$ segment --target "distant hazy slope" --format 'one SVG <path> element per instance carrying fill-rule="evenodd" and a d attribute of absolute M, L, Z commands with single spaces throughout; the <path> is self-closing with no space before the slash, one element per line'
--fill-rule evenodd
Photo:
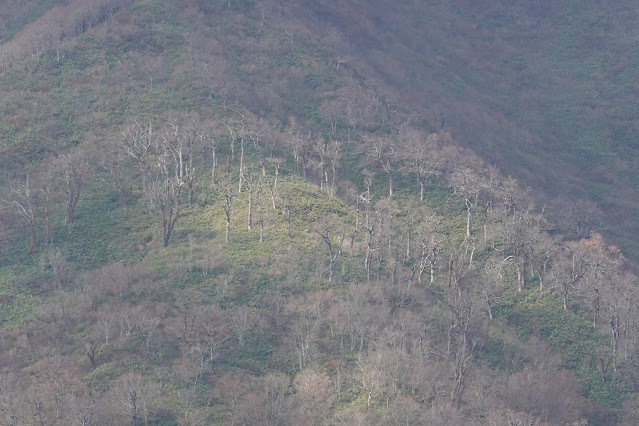
<path fill-rule="evenodd" d="M 382 0 L 325 2 L 302 0 L 300 9 L 319 32 L 330 22 L 344 40 L 334 49 L 350 61 L 346 64 L 366 76 L 376 78 L 416 111 L 415 120 L 435 128 L 442 126 L 503 170 L 544 191 L 543 198 L 588 199 L 595 201 L 605 212 L 606 231 L 636 259 L 639 252 L 639 243 L 628 237 L 628 229 L 637 226 L 639 204 L 634 201 L 639 182 L 636 171 L 638 154 L 636 118 L 639 112 L 637 93 L 639 77 L 637 36 L 639 12 L 634 1 L 605 2 L 586 0 L 567 3 L 544 1 L 458 1 L 418 2 L 407 0 L 388 2 Z"/>

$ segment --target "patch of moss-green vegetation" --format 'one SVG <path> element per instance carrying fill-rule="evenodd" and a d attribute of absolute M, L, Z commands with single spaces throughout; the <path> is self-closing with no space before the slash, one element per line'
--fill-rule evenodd
<path fill-rule="evenodd" d="M 16 326 L 34 310 L 38 303 L 38 298 L 18 286 L 19 279 L 8 266 L 0 269 L 0 325 L 7 326 Z"/>
<path fill-rule="evenodd" d="M 617 374 L 610 368 L 606 368 L 612 355 L 609 338 L 598 330 L 585 318 L 570 310 L 564 311 L 558 298 L 549 293 L 539 294 L 538 290 L 529 290 L 519 293 L 512 293 L 503 299 L 494 310 L 497 317 L 505 319 L 510 326 L 514 327 L 523 335 L 534 335 L 547 342 L 562 354 L 566 366 L 572 370 L 581 383 L 583 395 L 604 406 L 619 407 L 624 397 L 635 391 L 634 387 L 627 378 Z"/>

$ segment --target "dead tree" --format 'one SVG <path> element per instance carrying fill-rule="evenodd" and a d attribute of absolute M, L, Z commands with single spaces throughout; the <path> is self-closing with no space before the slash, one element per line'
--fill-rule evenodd
<path fill-rule="evenodd" d="M 387 173 L 389 188 L 389 197 L 392 197 L 394 190 L 394 182 L 395 162 L 397 161 L 398 155 L 393 144 L 390 140 L 382 139 L 376 139 L 372 141 L 372 151 L 371 155 L 376 163 Z"/>
<path fill-rule="evenodd" d="M 252 230 L 253 220 L 253 204 L 256 191 L 261 183 L 256 181 L 255 177 L 252 172 L 249 172 L 247 176 L 244 177 L 245 185 L 247 189 L 248 195 L 248 201 L 247 224 L 248 230 Z"/>
<path fill-rule="evenodd" d="M 435 134 L 424 135 L 422 132 L 406 129 L 405 134 L 407 139 L 410 158 L 410 169 L 415 173 L 420 189 L 420 201 L 424 201 L 425 190 L 425 186 L 429 178 L 437 174 L 437 169 L 439 164 L 440 140 L 439 135 Z"/>
<path fill-rule="evenodd" d="M 224 202 L 223 207 L 225 213 L 226 221 L 226 226 L 225 241 L 229 243 L 230 237 L 231 220 L 232 208 L 232 201 L 234 197 L 232 190 L 228 186 L 226 189 L 225 198 Z"/>
<path fill-rule="evenodd" d="M 42 197 L 42 201 L 44 217 L 44 245 L 49 246 L 52 240 L 51 213 L 51 200 L 53 193 L 54 189 L 54 185 L 53 172 L 49 170 L 48 177 L 41 188 L 40 187 L 40 192 Z"/>
<path fill-rule="evenodd" d="M 148 191 L 148 180 L 150 175 L 151 169 L 149 162 L 154 136 L 153 127 L 150 123 L 147 125 L 142 125 L 135 121 L 128 126 L 123 133 L 123 138 L 120 144 L 120 149 L 127 155 L 132 158 L 140 175 L 142 182 L 142 190 L 145 195 Z"/>
<path fill-rule="evenodd" d="M 31 254 L 37 246 L 37 225 L 34 207 L 35 203 L 28 175 L 23 183 L 15 183 L 10 186 L 7 197 L 3 200 L 5 204 L 11 206 L 19 215 L 25 224 L 27 225 L 30 239 L 29 247 L 26 254 Z"/>
<path fill-rule="evenodd" d="M 334 141 L 329 144 L 328 149 L 328 157 L 330 161 L 331 171 L 331 181 L 329 193 L 331 196 L 335 196 L 336 191 L 337 171 L 337 166 L 339 165 L 339 161 L 341 157 L 340 150 L 340 144 L 338 141 Z"/>
<path fill-rule="evenodd" d="M 163 232 L 163 246 L 167 247 L 176 223 L 179 217 L 181 200 L 181 195 L 182 181 L 176 176 L 177 172 L 171 170 L 171 165 L 168 158 L 167 148 L 165 148 L 163 154 L 159 155 L 156 167 L 156 175 L 152 181 L 149 190 L 146 194 L 147 205 L 151 211 L 160 215 Z"/>
<path fill-rule="evenodd" d="M 262 209 L 262 203 L 261 190 L 260 192 L 259 190 L 257 199 L 258 213 L 258 222 L 260 226 L 260 240 L 259 238 L 260 243 L 263 242 L 264 232 L 264 221 Z"/>
<path fill-rule="evenodd" d="M 474 169 L 468 166 L 460 166 L 454 170 L 451 176 L 451 182 L 456 193 L 462 196 L 467 210 L 466 232 L 466 236 L 470 238 L 472 231 L 472 222 L 473 208 L 479 194 L 482 189 L 482 184 L 481 177 L 476 173 Z"/>
<path fill-rule="evenodd" d="M 63 183 L 66 196 L 66 210 L 65 223 L 69 224 L 73 223 L 75 210 L 85 183 L 89 176 L 90 172 L 90 158 L 87 154 L 81 153 L 65 154 L 60 157 L 60 162 L 58 166 L 58 177 Z"/>
<path fill-rule="evenodd" d="M 336 218 L 331 219 L 327 219 L 326 223 L 314 229 L 314 230 L 323 240 L 325 242 L 329 252 L 329 284 L 332 285 L 334 278 L 334 265 L 337 258 L 341 253 L 345 237 L 344 233 L 337 232 L 339 236 L 337 241 L 333 241 L 331 233 L 334 233 L 339 225 Z"/>
<path fill-rule="evenodd" d="M 370 280 L 370 271 L 373 249 L 373 237 L 375 233 L 375 226 L 371 217 L 371 208 L 374 195 L 371 193 L 370 189 L 372 185 L 373 175 L 365 171 L 365 178 L 364 182 L 366 186 L 366 191 L 359 196 L 360 201 L 364 204 L 364 209 L 365 217 L 364 221 L 361 225 L 367 232 L 367 250 L 365 260 L 365 269 L 367 273 L 367 279 Z M 356 222 L 359 220 L 359 215 L 357 215 Z"/>
<path fill-rule="evenodd" d="M 187 155 L 188 157 L 185 170 L 185 180 L 187 185 L 188 191 L 188 197 L 189 207 L 193 207 L 194 199 L 194 195 L 196 187 L 195 178 L 195 171 L 194 160 L 193 156 L 195 147 L 194 146 L 195 140 L 193 136 L 189 136 L 187 140 Z"/>
<path fill-rule="evenodd" d="M 453 364 L 454 380 L 450 395 L 451 402 L 459 403 L 464 390 L 468 370 L 472 365 L 473 352 L 476 343 L 472 338 L 471 328 L 474 321 L 476 311 L 475 304 L 477 297 L 474 286 L 475 279 L 474 274 L 473 251 L 469 249 L 466 241 L 459 247 L 451 248 L 448 268 L 449 284 L 446 290 L 446 300 L 449 308 L 451 321 L 448 336 L 448 342 L 447 357 Z"/>

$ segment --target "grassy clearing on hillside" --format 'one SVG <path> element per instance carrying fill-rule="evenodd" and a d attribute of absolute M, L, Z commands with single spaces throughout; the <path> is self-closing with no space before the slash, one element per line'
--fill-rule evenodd
<path fill-rule="evenodd" d="M 593 327 L 589 321 L 572 311 L 563 311 L 558 297 L 549 293 L 539 294 L 538 290 L 528 290 L 521 293 L 511 293 L 495 310 L 497 317 L 503 317 L 509 325 L 515 327 L 522 335 L 534 335 L 549 343 L 553 347 L 559 350 L 563 357 L 566 366 L 574 371 L 582 385 L 584 395 L 603 406 L 619 407 L 624 399 L 636 391 L 628 380 L 612 371 L 602 370 L 600 357 L 606 362 L 611 355 L 609 337 Z"/>

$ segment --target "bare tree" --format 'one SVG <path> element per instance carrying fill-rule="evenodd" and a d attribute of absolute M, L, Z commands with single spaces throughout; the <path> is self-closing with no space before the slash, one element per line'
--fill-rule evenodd
<path fill-rule="evenodd" d="M 332 285 L 334 278 L 334 265 L 337 258 L 341 253 L 345 237 L 345 233 L 340 230 L 341 226 L 337 217 L 334 216 L 326 219 L 323 223 L 318 226 L 314 227 L 314 231 L 321 237 L 326 244 L 329 254 L 329 284 Z M 338 239 L 336 242 L 331 234 L 335 234 L 339 235 Z"/>
<path fill-rule="evenodd" d="M 258 178 L 257 180 L 254 175 L 250 170 L 247 175 L 244 177 L 245 185 L 247 189 L 248 195 L 247 227 L 251 231 L 253 224 L 253 205 L 256 192 L 259 190 L 260 183 Z"/>
<path fill-rule="evenodd" d="M 425 185 L 430 177 L 437 174 L 439 163 L 441 141 L 442 137 L 438 134 L 428 134 L 409 128 L 402 134 L 407 140 L 410 170 L 415 173 L 420 189 L 420 201 L 424 200 Z"/>
<path fill-rule="evenodd" d="M 498 242 L 494 242 L 494 246 L 503 254 L 504 258 L 509 258 L 514 264 L 516 268 L 518 291 L 522 291 L 527 276 L 529 272 L 527 266 L 532 263 L 533 251 L 537 244 L 542 238 L 542 232 L 539 226 L 539 219 L 536 214 L 522 208 L 511 215 L 501 215 L 499 222 L 495 224 Z M 500 214 L 500 211 L 495 211 L 496 216 Z"/>
<path fill-rule="evenodd" d="M 292 145 L 294 158 L 295 170 L 297 174 L 301 173 L 304 178 L 306 178 L 308 165 L 311 155 L 313 143 L 313 135 L 312 131 L 307 132 L 296 126 L 295 120 L 293 121 L 288 130 L 288 142 Z"/>
<path fill-rule="evenodd" d="M 276 198 L 278 193 L 278 189 L 279 171 L 281 160 L 279 159 L 269 159 L 270 163 L 274 164 L 275 169 L 274 170 L 274 177 L 271 184 L 269 186 L 269 190 L 271 198 L 272 209 L 277 211 L 276 202 Z"/>
<path fill-rule="evenodd" d="M 200 148 L 204 151 L 210 149 L 211 155 L 211 175 L 211 184 L 213 187 L 216 183 L 216 175 L 218 158 L 217 157 L 217 149 L 218 149 L 216 137 L 213 130 L 209 127 L 204 127 L 206 128 L 196 130 L 196 137 L 198 141 Z"/>
<path fill-rule="evenodd" d="M 113 401 L 120 407 L 122 411 L 129 419 L 132 426 L 137 426 L 139 417 L 142 417 L 144 424 L 148 424 L 148 418 L 150 409 L 151 387 L 149 382 L 139 373 L 131 373 L 125 374 L 116 380 L 111 390 Z"/>
<path fill-rule="evenodd" d="M 552 201 L 556 208 L 556 216 L 560 225 L 566 229 L 569 233 L 578 238 L 589 238 L 592 233 L 596 232 L 602 228 L 604 215 L 594 202 L 587 200 L 574 200 L 570 198 L 559 198 Z"/>
<path fill-rule="evenodd" d="M 284 207 L 284 212 L 287 225 L 287 236 L 290 240 L 292 238 L 291 227 L 291 221 L 292 205 L 290 200 L 290 196 L 287 196 L 286 201 L 286 203 Z"/>
<path fill-rule="evenodd" d="M 179 217 L 181 198 L 181 190 L 182 184 L 177 175 L 177 171 L 171 173 L 171 165 L 168 158 L 167 147 L 164 147 L 164 152 L 159 155 L 155 169 L 155 173 L 149 189 L 145 196 L 147 204 L 150 210 L 159 214 L 161 221 L 163 233 L 163 246 L 167 247 L 175 225 Z M 174 164 L 174 169 L 179 165 Z"/>
<path fill-rule="evenodd" d="M 472 335 L 472 329 L 476 316 L 476 289 L 473 283 L 475 279 L 475 265 L 473 260 L 474 248 L 470 248 L 470 243 L 466 240 L 459 246 L 451 247 L 448 268 L 448 286 L 446 290 L 446 298 L 451 318 L 448 336 L 447 358 L 453 362 L 454 374 L 454 381 L 450 396 L 451 402 L 459 402 L 465 387 L 467 371 L 472 365 L 473 352 L 476 343 Z"/>
<path fill-rule="evenodd" d="M 47 246 L 51 244 L 52 240 L 51 211 L 51 203 L 54 190 L 54 171 L 49 170 L 45 181 L 40 189 L 42 200 L 44 219 L 44 244 Z"/>
<path fill-rule="evenodd" d="M 341 154 L 340 150 L 341 144 L 337 141 L 333 141 L 328 144 L 327 154 L 330 162 L 331 172 L 331 180 L 329 194 L 334 197 L 336 193 L 337 171 L 337 167 L 339 166 L 339 162 L 341 158 Z"/>
<path fill-rule="evenodd" d="M 227 160 L 227 172 L 230 172 L 230 167 L 231 163 L 235 158 L 235 144 L 238 140 L 240 144 L 240 160 L 239 168 L 238 193 L 241 193 L 244 185 L 244 160 L 245 140 L 247 136 L 247 125 L 243 114 L 240 114 L 240 120 L 236 120 L 232 122 L 228 122 L 224 123 L 230 135 L 230 148 Z"/>
<path fill-rule="evenodd" d="M 357 203 L 358 210 L 356 216 L 356 228 L 359 221 L 359 210 L 360 200 L 364 207 L 364 213 L 365 215 L 364 220 L 360 225 L 367 231 L 367 248 L 364 266 L 367 273 L 367 279 L 370 279 L 370 274 L 371 262 L 373 251 L 373 240 L 376 230 L 375 224 L 372 217 L 372 201 L 374 197 L 370 190 L 373 182 L 373 174 L 368 172 L 365 169 L 364 173 L 365 177 L 364 182 L 366 186 L 366 191 L 358 196 L 358 205 Z M 352 238 L 354 238 L 354 234 L 352 234 Z"/>
<path fill-rule="evenodd" d="M 478 196 L 483 187 L 481 179 L 474 168 L 467 165 L 462 165 L 454 169 L 451 176 L 451 182 L 456 192 L 462 196 L 467 210 L 466 237 L 470 237 L 472 232 L 472 213 L 473 207 L 476 202 Z"/>
<path fill-rule="evenodd" d="M 370 155 L 373 161 L 385 171 L 388 177 L 389 193 L 389 197 L 392 197 L 394 190 L 394 176 L 396 164 L 395 164 L 398 160 L 398 154 L 392 140 L 388 138 L 373 137 L 369 142 L 371 144 Z"/>
<path fill-rule="evenodd" d="M 150 157 L 155 136 L 152 124 L 143 125 L 135 121 L 126 127 L 123 133 L 123 138 L 120 145 L 121 150 L 132 158 L 139 172 L 142 182 L 142 189 L 143 193 L 148 193 L 148 181 L 151 172 Z"/>
<path fill-rule="evenodd" d="M 335 401 L 336 397 L 328 375 L 323 372 L 317 372 L 312 369 L 308 368 L 301 371 L 296 376 L 294 380 L 294 384 L 296 391 L 296 399 L 298 403 L 297 407 L 299 411 L 298 415 L 302 418 L 307 418 L 313 424 L 319 424 Z"/>
<path fill-rule="evenodd" d="M 240 347 L 244 346 L 246 337 L 249 332 L 254 329 L 258 321 L 257 315 L 252 311 L 242 306 L 238 306 L 233 311 L 229 318 L 229 324 L 231 329 L 234 333 Z"/>
<path fill-rule="evenodd" d="M 503 273 L 504 266 L 510 259 L 501 259 L 501 257 L 495 257 L 487 260 L 487 261 L 484 267 L 484 273 L 478 285 L 478 289 L 482 300 L 485 304 L 486 310 L 490 319 L 493 319 L 493 306 L 507 291 L 507 283 Z"/>
<path fill-rule="evenodd" d="M 425 270 L 429 269 L 429 282 L 433 283 L 436 275 L 435 271 L 439 259 L 439 255 L 441 251 L 441 246 L 444 239 L 442 235 L 437 233 L 437 227 L 440 220 L 432 216 L 418 229 L 419 254 L 416 258 L 412 269 L 411 280 L 413 280 L 416 273 L 418 277 L 418 283 L 422 284 L 422 276 Z"/>
<path fill-rule="evenodd" d="M 322 139 L 316 139 L 313 143 L 314 150 L 318 158 L 318 163 L 320 171 L 320 189 L 328 191 L 328 177 L 327 162 L 328 146 L 326 142 Z"/>
<path fill-rule="evenodd" d="M 35 212 L 35 200 L 29 180 L 29 176 L 26 176 L 24 183 L 20 182 L 13 183 L 9 188 L 7 196 L 3 200 L 4 203 L 12 207 L 19 215 L 28 228 L 30 240 L 29 247 L 26 254 L 31 254 L 37 246 L 37 224 Z"/>
<path fill-rule="evenodd" d="M 227 186 L 225 193 L 225 197 L 223 207 L 225 213 L 226 221 L 226 226 L 225 241 L 229 243 L 230 235 L 231 222 L 232 208 L 232 201 L 234 197 L 232 190 Z"/>
<path fill-rule="evenodd" d="M 262 185 L 261 180 L 260 180 L 258 188 L 257 198 L 258 216 L 258 221 L 260 228 L 260 242 L 263 242 L 264 236 L 264 220 L 262 208 Z"/>
<path fill-rule="evenodd" d="M 561 246 L 558 252 L 562 255 L 556 257 L 551 271 L 553 282 L 559 289 L 562 295 L 563 303 L 563 309 L 567 311 L 569 295 L 575 292 L 580 292 L 588 271 L 588 266 L 589 260 L 586 252 L 582 250 L 578 245 L 567 245 Z"/>
<path fill-rule="evenodd" d="M 551 424 L 568 424 L 581 422 L 589 408 L 587 402 L 580 394 L 580 384 L 573 374 L 565 370 L 551 371 L 526 369 L 508 376 L 503 393 L 503 400 L 507 407 L 527 414 L 527 424 L 536 424 L 541 422 Z"/>
<path fill-rule="evenodd" d="M 66 196 L 66 210 L 65 223 L 69 224 L 73 223 L 75 209 L 80 197 L 83 188 L 91 172 L 91 160 L 88 154 L 82 153 L 74 153 L 72 154 L 65 154 L 61 155 L 59 161 L 57 169 L 59 178 L 63 183 Z"/>
<path fill-rule="evenodd" d="M 187 141 L 187 150 L 188 160 L 186 164 L 185 177 L 186 175 L 186 182 L 188 190 L 188 197 L 189 207 L 193 207 L 194 197 L 196 187 L 195 174 L 194 157 L 195 143 L 196 139 L 191 134 Z"/>
<path fill-rule="evenodd" d="M 548 275 L 549 267 L 558 249 L 556 242 L 546 233 L 541 233 L 536 245 L 533 247 L 531 257 L 532 266 L 536 271 L 539 282 L 539 288 L 540 292 L 543 292 Z"/>

